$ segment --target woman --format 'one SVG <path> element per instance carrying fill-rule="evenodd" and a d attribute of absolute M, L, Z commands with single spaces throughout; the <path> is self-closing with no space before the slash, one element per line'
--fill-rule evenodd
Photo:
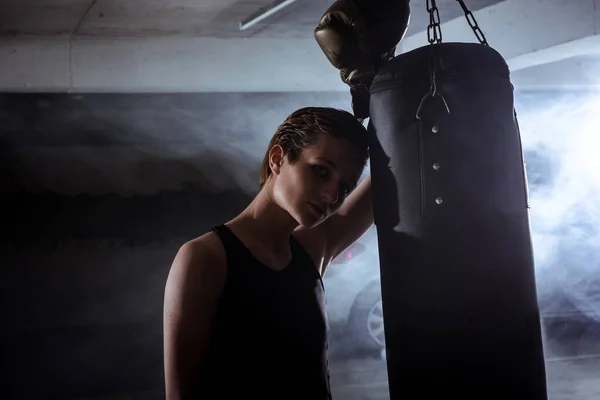
<path fill-rule="evenodd" d="M 351 113 L 329 108 L 310 107 L 295 111 L 279 126 L 269 145 L 263 161 L 259 193 L 245 210 L 232 220 L 183 245 L 176 256 L 167 279 L 164 309 L 164 344 L 166 393 L 168 400 L 193 398 L 220 399 L 255 397 L 262 399 L 329 399 L 330 395 L 327 362 L 327 332 L 322 277 L 330 261 L 361 236 L 373 223 L 369 175 L 356 187 L 368 158 L 366 129 Z"/>

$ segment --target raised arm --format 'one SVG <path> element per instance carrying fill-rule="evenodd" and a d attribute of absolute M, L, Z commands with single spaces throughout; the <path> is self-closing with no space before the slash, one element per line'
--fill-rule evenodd
<path fill-rule="evenodd" d="M 203 368 L 211 368 L 202 364 L 207 350 L 212 323 L 215 314 L 217 301 L 224 287 L 226 272 L 226 257 L 218 238 L 213 232 L 181 246 L 170 269 L 165 289 L 163 323 L 164 335 L 164 360 L 166 395 L 166 400 L 176 400 L 194 398 L 198 389 L 195 385 Z"/>
<path fill-rule="evenodd" d="M 330 217 L 323 223 L 313 228 L 298 227 L 295 232 L 296 236 L 311 255 L 316 266 L 322 275 L 324 275 L 330 262 L 366 232 L 372 226 L 374 221 L 371 186 L 371 178 L 370 174 L 360 182 L 360 183 L 345 200 L 338 212 Z"/>
<path fill-rule="evenodd" d="M 374 221 L 373 210 L 371 184 L 371 175 L 369 174 L 348 197 L 338 212 L 330 217 L 321 227 L 323 234 L 326 238 L 327 247 L 325 252 L 326 256 L 326 263 L 328 263 L 336 257 L 359 238 L 372 226 Z"/>

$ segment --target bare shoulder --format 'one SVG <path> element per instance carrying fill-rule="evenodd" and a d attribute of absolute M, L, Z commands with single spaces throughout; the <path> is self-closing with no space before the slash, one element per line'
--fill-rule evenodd
<path fill-rule="evenodd" d="M 188 256 L 195 260 L 206 260 L 216 262 L 222 266 L 226 266 L 226 253 L 221 240 L 215 232 L 209 232 L 199 237 L 191 240 L 182 245 L 179 252 L 186 256 Z"/>
<path fill-rule="evenodd" d="M 204 289 L 209 288 L 213 291 L 223 287 L 226 274 L 227 263 L 225 249 L 220 239 L 215 232 L 210 232 L 183 244 L 178 251 L 172 264 L 168 279 L 167 286 L 175 290 L 179 290 L 185 287 L 189 288 L 200 287 Z"/>
<path fill-rule="evenodd" d="M 176 255 L 168 275 L 165 291 L 163 313 L 165 384 L 168 399 L 179 399 L 194 391 L 195 385 L 194 381 L 202 366 L 201 362 L 209 345 L 211 326 L 217 307 L 218 300 L 224 288 L 226 273 L 226 253 L 217 234 L 211 232 L 182 245 Z"/>

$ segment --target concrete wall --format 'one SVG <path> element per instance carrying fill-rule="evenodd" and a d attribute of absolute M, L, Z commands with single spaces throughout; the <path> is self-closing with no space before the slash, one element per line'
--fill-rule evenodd
<path fill-rule="evenodd" d="M 350 109 L 350 95 L 346 92 L 325 92 L 320 94 L 296 93 L 108 94 L 78 94 L 0 95 L 0 151 L 4 153 L 0 160 L 0 171 L 7 170 L 1 190 L 49 191 L 64 194 L 86 193 L 93 195 L 116 193 L 127 195 L 152 195 L 161 190 L 177 190 L 189 181 L 212 192 L 241 188 L 252 194 L 257 190 L 259 167 L 272 134 L 288 114 L 301 107 L 318 105 Z"/>
<path fill-rule="evenodd" d="M 162 306 L 164 285 L 171 262 L 181 244 L 232 217 L 251 199 L 240 192 L 209 194 L 198 189 L 176 190 L 150 196 L 137 197 L 35 194 L 5 195 L 3 202 L 0 255 L 1 341 L 2 390 L 0 397 L 13 399 L 38 398 L 87 398 L 117 393 L 140 392 L 160 398 L 163 383 L 162 366 Z"/>

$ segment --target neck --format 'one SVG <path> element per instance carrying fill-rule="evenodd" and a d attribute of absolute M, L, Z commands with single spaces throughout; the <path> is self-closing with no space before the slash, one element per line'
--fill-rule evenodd
<path fill-rule="evenodd" d="M 250 235 L 256 240 L 275 250 L 289 248 L 289 237 L 299 224 L 289 214 L 289 213 L 277 205 L 274 200 L 269 186 L 263 188 L 244 211 L 230 222 L 237 225 Z"/>

